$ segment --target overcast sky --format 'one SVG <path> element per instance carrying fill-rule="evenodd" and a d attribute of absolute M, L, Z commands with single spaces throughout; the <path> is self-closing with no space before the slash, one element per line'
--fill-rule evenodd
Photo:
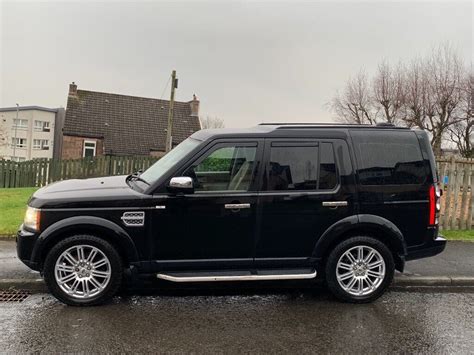
<path fill-rule="evenodd" d="M 1 39 L 0 44 L 0 107 L 16 105 L 66 106 L 68 83 L 75 81 L 81 89 L 160 98 L 173 68 L 177 70 L 179 81 L 177 100 L 188 101 L 194 92 L 201 99 L 201 116 L 217 116 L 224 119 L 227 127 L 249 126 L 264 121 L 330 121 L 332 116 L 325 106 L 337 89 L 342 88 L 348 77 L 358 72 L 361 67 L 371 74 L 382 58 L 394 62 L 427 53 L 436 44 L 449 40 L 469 64 L 473 57 L 473 2 L 354 2 L 269 2 L 200 2 L 196 1 L 178 2 L 90 2 L 7 2 L 0 0 Z M 169 99 L 169 86 L 163 98 Z"/>

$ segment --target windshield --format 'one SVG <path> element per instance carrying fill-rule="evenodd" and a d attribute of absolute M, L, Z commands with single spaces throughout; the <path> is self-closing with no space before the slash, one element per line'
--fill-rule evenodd
<path fill-rule="evenodd" d="M 192 138 L 188 138 L 182 142 L 161 158 L 144 172 L 139 177 L 151 184 L 152 184 L 158 180 L 172 168 L 180 161 L 191 151 L 201 143 L 201 141 Z"/>

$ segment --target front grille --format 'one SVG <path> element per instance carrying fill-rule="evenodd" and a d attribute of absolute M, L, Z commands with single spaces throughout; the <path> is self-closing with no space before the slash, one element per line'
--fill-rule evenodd
<path fill-rule="evenodd" d="M 125 212 L 121 218 L 123 222 L 126 226 L 135 227 L 140 227 L 144 225 L 145 217 L 145 213 L 141 211 L 142 212 Z"/>
<path fill-rule="evenodd" d="M 31 294 L 27 291 L 19 290 L 3 290 L 5 291 L 0 291 L 0 302 L 21 302 L 25 300 Z"/>

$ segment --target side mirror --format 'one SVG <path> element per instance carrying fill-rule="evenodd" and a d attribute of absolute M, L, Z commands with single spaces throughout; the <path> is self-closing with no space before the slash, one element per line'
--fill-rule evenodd
<path fill-rule="evenodd" d="M 168 186 L 168 190 L 171 192 L 176 193 L 193 193 L 194 191 L 193 181 L 191 177 L 172 177 L 170 181 Z"/>

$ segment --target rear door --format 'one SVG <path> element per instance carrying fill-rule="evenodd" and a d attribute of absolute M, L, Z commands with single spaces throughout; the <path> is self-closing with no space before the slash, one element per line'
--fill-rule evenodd
<path fill-rule="evenodd" d="M 351 170 L 348 150 L 346 142 L 342 140 L 315 140 L 265 139 L 264 166 L 261 191 L 259 198 L 260 229 L 256 243 L 256 266 L 269 266 L 274 265 L 279 267 L 297 265 L 301 265 L 311 257 L 317 241 L 324 231 L 336 222 L 353 213 L 354 205 L 351 192 L 343 185 L 342 180 L 347 186 L 347 176 Z M 343 164 L 337 162 L 346 159 Z"/>

